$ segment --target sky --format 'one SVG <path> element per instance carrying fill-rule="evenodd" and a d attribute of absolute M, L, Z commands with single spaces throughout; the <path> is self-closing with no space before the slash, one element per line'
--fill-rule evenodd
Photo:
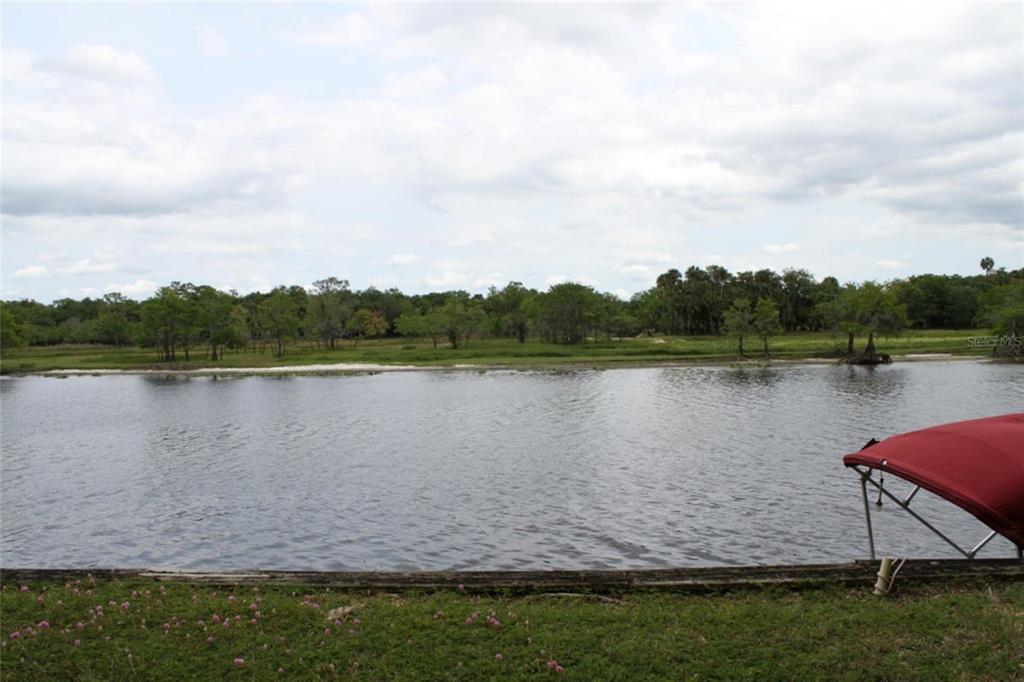
<path fill-rule="evenodd" d="M 1024 4 L 861 3 L 711 4 L 2 4 L 2 222 L 0 296 L 46 301 L 118 291 L 139 299 L 175 279 L 247 292 L 337 276 L 357 287 L 399 288 L 407 293 L 460 289 L 476 292 L 514 280 L 536 288 L 571 279 L 628 297 L 668 269 L 720 264 L 734 271 L 796 267 L 844 281 L 881 280 L 927 272 L 977 274 L 983 255 L 1010 269 L 1024 267 Z"/>

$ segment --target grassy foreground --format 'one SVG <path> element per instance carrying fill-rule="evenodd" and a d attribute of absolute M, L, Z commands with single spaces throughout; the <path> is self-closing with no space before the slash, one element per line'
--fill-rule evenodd
<path fill-rule="evenodd" d="M 349 341 L 332 351 L 296 342 L 289 346 L 283 358 L 274 358 L 270 352 L 237 351 L 227 353 L 215 363 L 205 360 L 202 349 L 195 349 L 189 363 L 180 362 L 172 366 L 158 361 L 153 350 L 125 347 L 119 348 L 95 346 L 12 349 L 5 351 L 0 366 L 2 372 L 31 372 L 59 369 L 179 369 L 217 367 L 257 367 L 344 363 L 368 363 L 437 366 L 468 364 L 534 367 L 598 364 L 606 365 L 655 362 L 708 361 L 734 361 L 737 357 L 735 340 L 726 337 L 695 336 L 628 339 L 618 341 L 599 341 L 573 346 L 545 343 L 533 340 L 523 344 L 504 339 L 472 340 L 467 348 L 451 349 L 445 344 L 435 349 L 430 341 L 398 339 L 362 342 L 354 349 Z M 986 356 L 989 349 L 969 346 L 968 337 L 987 335 L 983 330 L 916 330 L 900 336 L 878 340 L 879 351 L 895 355 L 925 353 Z M 772 358 L 786 360 L 837 357 L 845 347 L 845 339 L 826 333 L 787 333 L 770 341 Z M 755 360 L 763 357 L 757 339 L 748 339 L 745 346 L 747 356 Z M 857 339 L 858 351 L 866 339 Z"/>
<path fill-rule="evenodd" d="M 0 597 L 0 675 L 5 679 L 334 679 L 523 679 L 527 678 L 606 679 L 1006 679 L 1024 675 L 1024 583 L 969 583 L 908 587 L 887 600 L 874 597 L 866 589 L 831 588 L 799 592 L 749 591 L 710 596 L 628 593 L 614 599 L 590 596 L 475 596 L 458 592 L 366 595 L 290 586 L 220 588 L 195 584 L 86 580 L 63 584 L 4 585 Z"/>

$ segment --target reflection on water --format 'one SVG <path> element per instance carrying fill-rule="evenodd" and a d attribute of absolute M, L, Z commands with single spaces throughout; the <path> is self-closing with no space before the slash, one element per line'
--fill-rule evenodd
<path fill-rule="evenodd" d="M 593 568 L 834 561 L 863 557 L 865 544 L 857 478 L 841 466 L 840 455 L 858 449 L 867 439 L 939 423 L 1018 410 L 1024 407 L 1024 370 L 1018 366 L 954 362 L 906 364 L 875 368 L 806 366 L 779 368 L 690 367 L 558 372 L 421 372 L 338 377 L 78 377 L 62 380 L 32 377 L 0 380 L 2 448 L 2 565 L 7 566 L 154 566 L 180 568 L 433 569 Z M 951 556 L 943 543 L 887 505 L 876 526 L 880 551 L 898 555 Z M 914 502 L 967 544 L 981 535 L 979 524 L 962 512 L 922 493 Z M 1010 556 L 1010 544 L 992 542 L 984 554 Z"/>

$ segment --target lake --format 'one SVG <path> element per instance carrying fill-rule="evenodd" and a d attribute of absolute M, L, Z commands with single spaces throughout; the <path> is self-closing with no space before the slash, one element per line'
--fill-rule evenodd
<path fill-rule="evenodd" d="M 1 508 L 0 566 L 8 567 L 152 567 L 182 569 L 293 569 L 348 570 L 611 568 L 832 562 L 868 556 L 858 479 L 840 460 L 870 439 L 938 423 L 1024 410 L 1024 367 L 960 361 L 904 363 L 875 368 L 809 365 L 750 368 L 695 366 L 572 371 L 414 371 L 347 376 L 219 377 L 142 376 L 6 377 L 0 380 Z M 874 519 L 879 553 L 898 556 L 947 557 L 956 553 L 890 503 Z M 915 500 L 916 508 L 970 547 L 985 534 L 980 522 L 923 491 Z M 1010 543 L 999 537 L 980 556 L 1014 556 Z"/>

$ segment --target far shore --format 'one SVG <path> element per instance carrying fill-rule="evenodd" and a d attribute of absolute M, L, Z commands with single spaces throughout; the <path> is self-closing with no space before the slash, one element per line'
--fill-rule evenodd
<path fill-rule="evenodd" d="M 529 338 L 525 343 L 503 338 L 474 339 L 453 349 L 448 343 L 433 344 L 430 340 L 394 338 L 339 344 L 334 348 L 307 342 L 289 344 L 283 357 L 273 357 L 268 346 L 229 350 L 212 360 L 203 346 L 192 347 L 189 359 L 177 348 L 177 358 L 164 362 L 154 349 L 129 346 L 47 346 L 5 349 L 0 362 L 0 374 L 54 376 L 139 374 L 143 375 L 220 376 L 369 373 L 414 371 L 569 370 L 653 367 L 826 365 L 838 363 L 847 346 L 847 338 L 825 332 L 794 332 L 770 339 L 769 358 L 765 358 L 760 340 L 748 340 L 741 356 L 735 339 L 722 336 L 666 336 L 620 339 L 593 339 L 584 344 L 557 344 Z M 978 360 L 992 359 L 991 350 L 975 342 L 982 330 L 912 330 L 901 336 L 878 339 L 878 352 L 889 354 L 896 362 Z M 858 336 L 853 347 L 863 349 L 866 339 Z"/>
<path fill-rule="evenodd" d="M 191 369 L 169 368 L 139 368 L 103 369 L 73 368 L 15 372 L 11 374 L 58 377 L 146 375 L 151 376 L 189 376 L 338 375 L 392 372 L 483 371 L 557 371 L 687 367 L 722 367 L 755 368 L 839 364 L 835 358 L 751 358 L 730 360 L 718 358 L 667 359 L 650 359 L 639 361 L 589 360 L 553 363 L 482 364 L 462 363 L 425 365 L 341 362 L 261 367 L 204 367 Z M 893 357 L 893 363 L 955 361 L 989 362 L 989 357 L 955 355 L 946 353 L 915 353 Z"/>

